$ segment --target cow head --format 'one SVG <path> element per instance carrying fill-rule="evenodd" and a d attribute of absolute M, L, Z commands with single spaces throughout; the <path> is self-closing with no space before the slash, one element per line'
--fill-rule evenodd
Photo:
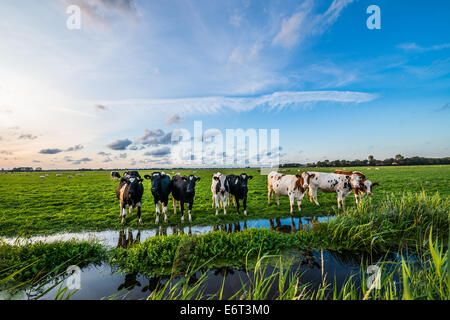
<path fill-rule="evenodd" d="M 348 175 L 351 185 L 351 187 L 354 189 L 359 189 L 362 182 L 365 178 L 364 175 L 360 174 L 361 173 L 354 172 L 354 173 L 349 176 Z"/>
<path fill-rule="evenodd" d="M 200 178 L 193 175 L 191 175 L 188 177 L 183 176 L 182 178 L 187 181 L 186 193 L 190 194 L 195 193 L 195 186 L 197 181 L 200 181 Z"/>
<path fill-rule="evenodd" d="M 216 192 L 223 192 L 228 191 L 227 185 L 226 185 L 228 182 L 225 175 L 218 172 L 218 173 L 212 175 L 212 186 L 215 187 Z"/>
<path fill-rule="evenodd" d="M 151 190 L 152 192 L 156 192 L 160 187 L 161 183 L 161 179 L 163 176 L 164 175 L 160 172 L 154 172 L 150 175 L 145 175 L 144 178 L 149 179 L 151 180 L 151 184 L 152 184 Z"/>
<path fill-rule="evenodd" d="M 379 183 L 375 182 L 376 183 L 371 183 L 373 182 L 369 180 L 365 180 L 363 183 L 364 187 L 364 191 L 369 195 L 371 195 L 373 192 L 373 187 L 378 186 L 379 186 Z"/>
<path fill-rule="evenodd" d="M 244 188 L 247 188 L 248 183 L 248 179 L 249 180 L 253 179 L 253 176 L 250 176 L 245 173 L 241 173 L 241 175 L 236 177 L 241 182 L 241 186 Z"/>
<path fill-rule="evenodd" d="M 128 193 L 133 194 L 134 194 L 138 193 L 139 189 L 139 184 L 142 183 L 143 179 L 137 177 L 131 176 L 133 177 L 128 177 L 128 176 L 126 177 L 122 177 L 120 181 L 120 183 L 126 184 L 129 186 L 128 191 Z"/>
<path fill-rule="evenodd" d="M 310 183 L 310 179 L 316 176 L 315 175 L 315 174 L 308 172 L 302 172 L 300 176 L 303 178 L 303 188 L 306 189 L 307 189 Z M 298 178 L 298 175 L 297 176 Z"/>

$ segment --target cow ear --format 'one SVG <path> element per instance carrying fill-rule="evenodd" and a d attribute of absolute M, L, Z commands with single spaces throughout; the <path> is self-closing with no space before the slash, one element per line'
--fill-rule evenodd
<path fill-rule="evenodd" d="M 295 176 L 298 178 L 301 178 L 301 175 L 296 174 Z"/>
<path fill-rule="evenodd" d="M 145 180 L 141 178 L 137 181 L 139 181 L 141 183 Z"/>
<path fill-rule="evenodd" d="M 219 181 L 219 178 L 215 176 L 213 176 L 213 179 L 217 181 Z"/>
<path fill-rule="evenodd" d="M 196 181 L 200 181 L 202 179 L 200 177 L 196 177 Z"/>
<path fill-rule="evenodd" d="M 310 177 L 311 178 L 315 177 L 315 174 L 311 174 Z"/>
<path fill-rule="evenodd" d="M 372 187 L 377 186 L 379 186 L 379 184 L 380 183 L 376 182 L 372 184 Z"/>
<path fill-rule="evenodd" d="M 183 176 L 180 178 L 184 180 L 187 181 L 187 177 L 186 176 Z"/>
<path fill-rule="evenodd" d="M 249 180 L 253 179 L 253 176 L 248 176 L 248 179 L 251 179 Z"/>
<path fill-rule="evenodd" d="M 144 178 L 147 179 L 151 179 L 151 176 L 147 175 L 144 175 Z"/>

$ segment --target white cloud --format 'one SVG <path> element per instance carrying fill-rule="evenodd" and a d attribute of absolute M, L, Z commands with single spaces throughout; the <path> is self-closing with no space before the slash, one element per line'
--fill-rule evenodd
<path fill-rule="evenodd" d="M 448 48 L 450 48 L 450 43 L 441 44 L 439 45 L 435 45 L 427 47 L 423 47 L 418 45 L 414 42 L 409 42 L 411 43 L 403 43 L 398 45 L 397 48 L 399 48 L 406 51 L 415 51 L 419 52 L 436 51 Z"/>
<path fill-rule="evenodd" d="M 354 0 L 334 0 L 325 13 L 321 14 L 317 14 L 311 13 L 315 2 L 311 1 L 305 1 L 300 7 L 298 11 L 291 16 L 282 20 L 280 30 L 273 39 L 272 45 L 279 45 L 286 48 L 290 48 L 300 43 L 305 38 L 309 36 L 322 34 L 327 29 L 337 20 L 341 12 L 347 5 Z"/>

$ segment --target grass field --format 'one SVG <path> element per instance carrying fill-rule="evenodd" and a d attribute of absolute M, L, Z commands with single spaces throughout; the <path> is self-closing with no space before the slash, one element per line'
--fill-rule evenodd
<path fill-rule="evenodd" d="M 118 181 L 111 180 L 108 171 L 82 172 L 83 176 L 78 176 L 73 172 L 49 172 L 45 179 L 39 178 L 44 173 L 13 173 L 1 174 L 0 195 L 0 236 L 22 236 L 38 234 L 49 234 L 59 232 L 88 231 L 124 228 L 119 219 L 119 207 L 115 192 Z M 192 214 L 192 225 L 211 225 L 229 223 L 243 220 L 289 216 L 289 205 L 287 197 L 281 198 L 281 207 L 267 205 L 267 176 L 260 175 L 258 169 L 222 169 L 176 170 L 185 175 L 193 173 L 202 179 L 197 185 L 195 202 Z M 449 175 L 450 166 L 410 166 L 406 167 L 380 167 L 380 170 L 361 168 L 345 168 L 364 172 L 369 179 L 380 184 L 374 191 L 373 200 L 375 204 L 386 194 L 400 195 L 406 191 L 414 193 L 418 193 L 424 190 L 428 195 L 438 192 L 442 198 L 448 198 L 450 191 Z M 226 217 L 221 210 L 219 216 L 215 217 L 215 210 L 211 206 L 211 193 L 210 189 L 212 173 L 219 171 L 227 174 L 244 172 L 255 177 L 249 182 L 248 207 L 248 216 L 237 215 L 234 207 L 229 208 Z M 294 216 L 312 216 L 333 215 L 336 210 L 336 195 L 319 192 L 318 197 L 321 206 L 317 207 L 305 198 L 302 202 L 302 212 L 295 211 Z M 139 226 L 135 212 L 127 216 L 125 227 L 154 228 L 155 210 L 151 193 L 149 180 L 145 180 L 142 212 L 143 224 Z M 180 225 L 180 212 L 175 217 L 170 200 L 168 225 Z M 302 168 L 302 170 L 331 172 L 338 168 Z M 351 194 L 346 201 L 347 207 L 355 207 L 355 201 Z M 287 174 L 298 174 L 297 168 L 279 170 Z M 142 176 L 154 170 L 140 170 Z M 173 170 L 166 170 L 169 174 L 173 175 Z M 63 177 L 57 177 L 56 173 L 61 173 Z M 67 178 L 69 174 L 75 176 L 71 179 Z M 165 223 L 160 219 L 160 225 Z"/>

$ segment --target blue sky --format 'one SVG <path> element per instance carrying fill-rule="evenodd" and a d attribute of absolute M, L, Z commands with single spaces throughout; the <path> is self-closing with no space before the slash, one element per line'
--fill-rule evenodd
<path fill-rule="evenodd" d="M 3 0 L 0 4 L 0 167 L 41 166 L 45 168 L 117 167 L 143 167 L 180 165 L 165 137 L 178 127 L 193 131 L 194 120 L 202 120 L 204 129 L 280 129 L 281 162 L 309 162 L 327 159 L 363 159 L 372 153 L 378 160 L 396 155 L 438 157 L 449 156 L 450 84 L 450 3 L 446 1 L 376 1 L 325 0 L 313 1 L 184 1 L 96 0 L 22 1 Z M 381 30 L 368 30 L 366 8 L 373 3 L 381 8 Z M 66 26 L 68 5 L 81 7 L 81 30 L 69 30 Z"/>

